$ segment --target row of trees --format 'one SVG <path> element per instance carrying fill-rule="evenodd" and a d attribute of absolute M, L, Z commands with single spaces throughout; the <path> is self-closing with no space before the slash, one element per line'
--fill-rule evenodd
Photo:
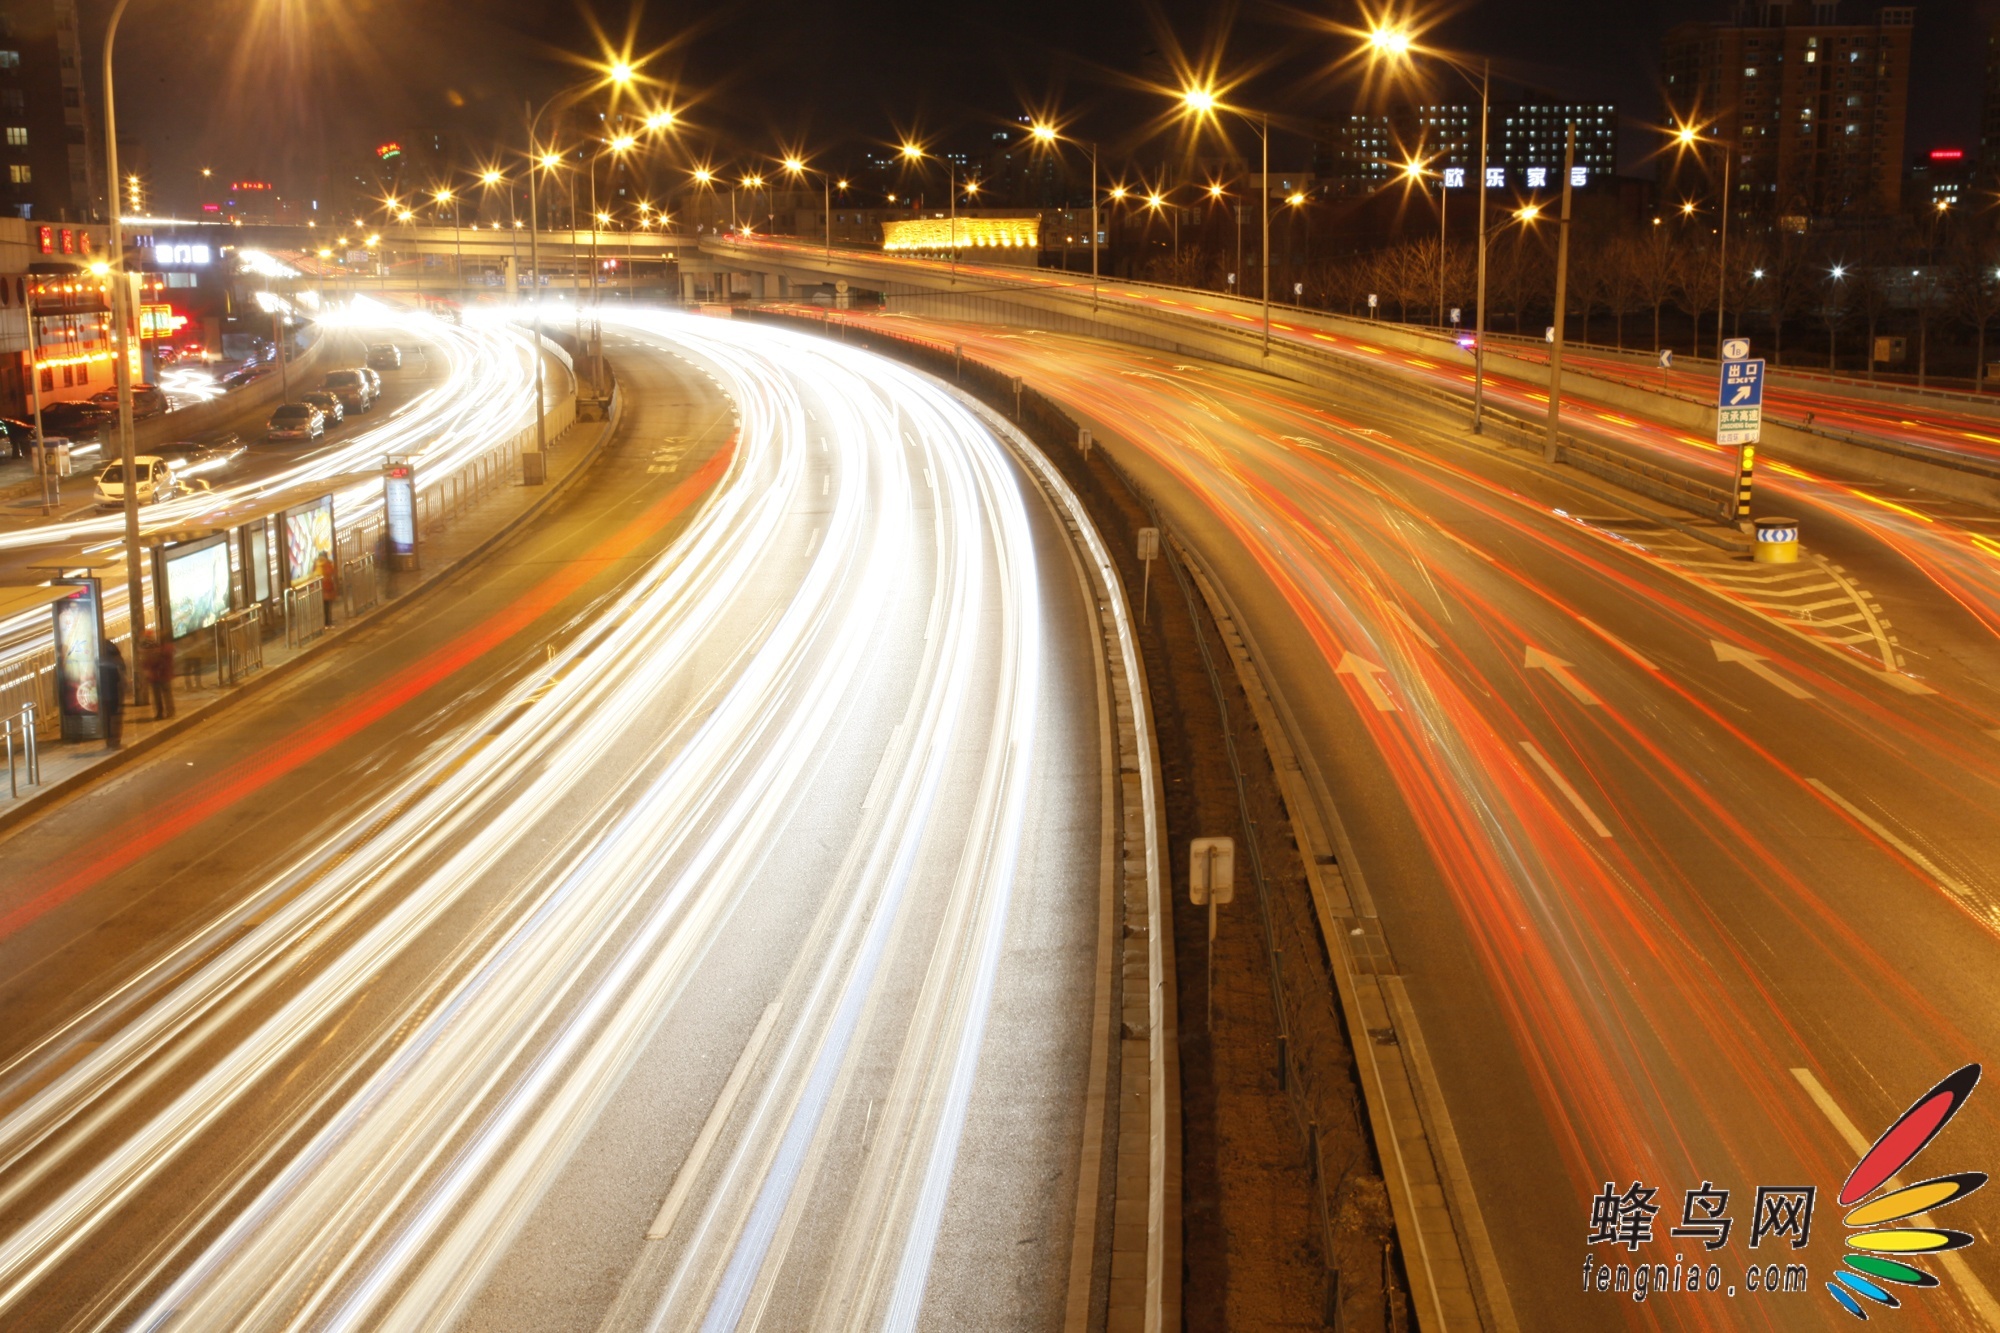
<path fill-rule="evenodd" d="M 1794 364 L 1819 361 L 1838 369 L 1843 335 L 1863 334 L 1858 350 L 1874 373 L 1872 350 L 1878 333 L 1906 336 L 1919 378 L 1926 377 L 1939 333 L 1963 334 L 1975 377 L 1984 370 L 1988 330 L 2000 312 L 2000 245 L 1986 228 L 1964 227 L 1954 234 L 1872 232 L 1822 235 L 1760 230 L 1731 236 L 1724 270 L 1713 233 L 1665 222 L 1607 234 L 1580 229 L 1571 241 L 1566 328 L 1572 338 L 1617 346 L 1661 348 L 1672 334 L 1684 350 L 1713 352 L 1716 300 L 1723 299 L 1731 334 L 1752 333 L 1773 360 L 1784 360 L 1789 336 Z M 1273 298 L 1365 316 L 1373 294 L 1378 317 L 1420 323 L 1447 322 L 1454 307 L 1471 326 L 1476 289 L 1476 252 L 1471 242 L 1442 243 L 1432 235 L 1371 252 L 1315 259 L 1273 271 Z M 1507 227 L 1488 245 L 1488 329 L 1532 334 L 1552 320 L 1555 283 L 1554 227 L 1545 221 L 1533 228 Z M 1194 245 L 1151 261 L 1146 275 L 1156 281 L 1226 290 L 1235 256 Z M 1241 290 L 1253 298 L 1261 293 L 1253 259 Z"/>

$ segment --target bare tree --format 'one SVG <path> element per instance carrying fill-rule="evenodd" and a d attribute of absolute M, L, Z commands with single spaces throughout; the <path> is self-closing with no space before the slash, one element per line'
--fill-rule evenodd
<path fill-rule="evenodd" d="M 1634 252 L 1636 244 L 1632 237 L 1621 236 L 1600 251 L 1596 261 L 1601 267 L 1605 301 L 1614 317 L 1616 347 L 1623 351 L 1623 325 L 1626 314 L 1637 306 L 1641 298 L 1637 276 L 1638 265 Z"/>
<path fill-rule="evenodd" d="M 1661 318 L 1663 307 L 1674 298 L 1680 287 L 1682 257 L 1663 226 L 1656 224 L 1635 240 L 1628 253 L 1634 286 L 1640 302 L 1651 307 L 1653 314 L 1653 348 L 1657 351 L 1661 346 Z"/>
<path fill-rule="evenodd" d="M 1699 242 L 1683 249 L 1678 267 L 1675 302 L 1692 317 L 1692 355 L 1700 355 L 1702 318 L 1714 310 L 1719 291 L 1716 249 L 1704 243 Z"/>
<path fill-rule="evenodd" d="M 1769 310 L 1773 339 L 1771 359 L 1775 365 L 1781 360 L 1783 328 L 1787 320 L 1801 310 L 1811 298 L 1820 278 L 1810 246 L 1802 234 L 1781 229 L 1769 250 L 1763 277 L 1756 285 Z"/>
<path fill-rule="evenodd" d="M 1946 272 L 1952 308 L 1975 331 L 1975 361 L 1973 378 L 1975 391 L 1983 388 L 1986 371 L 1986 349 L 1988 326 L 2000 311 L 2000 259 L 1993 236 L 1986 234 L 1970 234 L 1973 228 L 1967 228 L 1953 245 Z"/>
<path fill-rule="evenodd" d="M 1876 374 L 1876 340 L 1878 327 L 1892 307 L 1892 292 L 1889 280 L 1893 257 L 1887 245 L 1879 238 L 1865 243 L 1856 263 L 1849 270 L 1848 276 L 1853 294 L 1853 306 L 1865 326 L 1867 361 L 1867 377 L 1872 381 Z"/>

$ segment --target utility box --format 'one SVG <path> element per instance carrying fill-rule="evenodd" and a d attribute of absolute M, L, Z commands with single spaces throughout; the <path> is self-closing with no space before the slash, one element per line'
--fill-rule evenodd
<path fill-rule="evenodd" d="M 1878 336 L 1873 340 L 1873 363 L 1895 365 L 1904 363 L 1907 356 L 1907 339 L 1900 336 Z"/>

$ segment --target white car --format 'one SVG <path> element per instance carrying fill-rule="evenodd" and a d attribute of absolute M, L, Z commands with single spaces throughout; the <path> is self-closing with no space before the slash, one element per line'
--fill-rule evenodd
<path fill-rule="evenodd" d="M 134 459 L 138 503 L 143 506 L 168 498 L 181 490 L 177 474 L 166 458 L 142 455 Z M 102 509 L 120 509 L 125 504 L 125 478 L 123 461 L 113 461 L 98 474 L 96 486 L 96 506 Z"/>

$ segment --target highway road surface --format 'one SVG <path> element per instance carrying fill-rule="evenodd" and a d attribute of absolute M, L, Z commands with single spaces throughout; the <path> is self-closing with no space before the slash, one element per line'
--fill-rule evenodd
<path fill-rule="evenodd" d="M 1864 504 L 1824 533 L 1842 557 L 1783 568 L 1748 564 L 1415 413 L 1360 412 L 1293 384 L 1131 347 L 1035 332 L 897 318 L 873 322 L 1001 367 L 1065 404 L 1151 491 L 1234 597 L 1261 668 L 1277 681 L 1356 850 L 1346 875 L 1363 956 L 1378 937 L 1413 1006 L 1426 1045 L 1465 1161 L 1492 1255 L 1472 1257 L 1506 1328 L 1840 1328 L 1853 1322 L 1823 1289 L 1840 1260 L 1843 1226 L 1833 1195 L 1869 1140 L 1951 1070 L 2000 1049 L 2000 879 L 1992 856 L 2000 815 L 2000 652 L 1987 603 L 1942 597 L 1910 556 L 1912 541 L 1978 554 L 1977 533 L 1934 515 L 1890 541 Z M 1982 1241 L 1937 1269 L 1940 1290 L 1906 1292 L 1897 1328 L 1996 1327 L 2000 1269 L 1993 1206 L 1980 1199 L 1938 1214 Z M 1982 1092 L 1907 1180 L 2000 1162 L 2000 1101 Z M 1584 1292 L 1586 1257 L 1596 1264 L 1714 1263 L 1730 1291 Z M 1591 1239 L 1594 1203 L 1606 1185 L 1652 1189 L 1658 1224 L 1637 1247 Z M 1754 1236 L 1758 1189 L 1813 1185 L 1820 1191 L 1807 1244 Z M 1668 1233 L 1704 1180 L 1729 1191 L 1735 1232 L 1720 1246 Z M 1764 1293 L 1759 1266 L 1770 1259 L 1809 1267 L 1805 1290 Z M 1996 562 L 1987 554 L 1967 573 L 1991 589 Z M 1882 641 L 1845 642 L 1853 626 L 1874 624 Z"/>
<path fill-rule="evenodd" d="M 649 315 L 610 329 L 628 408 L 610 451 L 531 531 L 474 574 L 397 608 L 306 669 L 0 842 L 0 1324 L 40 1328 L 1044 1328 L 1060 1322 L 1082 1126 L 1100 890 L 1100 720 L 1091 605 L 1058 524 L 1006 450 L 957 402 L 897 367 L 808 338 L 696 319 Z"/>

